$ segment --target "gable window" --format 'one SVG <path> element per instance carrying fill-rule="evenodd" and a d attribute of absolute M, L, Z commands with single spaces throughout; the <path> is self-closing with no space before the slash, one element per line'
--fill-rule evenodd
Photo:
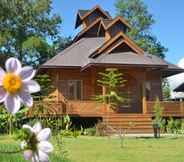
<path fill-rule="evenodd" d="M 82 81 L 80 80 L 62 80 L 61 83 L 61 87 L 60 85 L 61 91 L 61 92 L 67 99 L 72 100 L 81 100 L 82 98 Z"/>

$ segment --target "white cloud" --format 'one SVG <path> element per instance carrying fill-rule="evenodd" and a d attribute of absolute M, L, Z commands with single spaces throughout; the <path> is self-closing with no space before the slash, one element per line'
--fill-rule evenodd
<path fill-rule="evenodd" d="M 169 77 L 168 78 L 169 83 L 172 90 L 174 89 L 184 82 L 184 73 L 180 73 L 182 74 L 179 74 Z M 171 97 L 173 98 L 184 97 L 184 93 L 177 93 L 172 91 L 171 93 Z M 179 61 L 178 65 L 179 67 L 184 68 L 184 58 L 183 58 Z"/>

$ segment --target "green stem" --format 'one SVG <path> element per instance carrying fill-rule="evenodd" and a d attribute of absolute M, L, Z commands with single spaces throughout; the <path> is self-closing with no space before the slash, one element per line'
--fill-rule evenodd
<path fill-rule="evenodd" d="M 0 154 L 16 154 L 22 152 L 22 150 L 9 151 L 1 151 L 0 149 Z"/>

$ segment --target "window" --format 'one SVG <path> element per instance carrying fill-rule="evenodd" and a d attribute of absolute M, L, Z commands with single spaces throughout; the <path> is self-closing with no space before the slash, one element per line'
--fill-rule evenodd
<path fill-rule="evenodd" d="M 61 83 L 61 92 L 67 99 L 74 100 L 81 100 L 82 98 L 82 81 L 80 80 L 62 80 Z"/>

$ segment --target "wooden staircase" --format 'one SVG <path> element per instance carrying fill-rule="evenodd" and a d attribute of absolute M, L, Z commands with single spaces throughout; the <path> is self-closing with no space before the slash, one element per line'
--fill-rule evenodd
<path fill-rule="evenodd" d="M 109 114 L 108 116 L 104 116 L 103 118 L 103 122 L 107 124 L 107 129 L 108 133 L 112 134 L 116 134 L 120 132 L 133 133 L 131 134 L 138 133 L 153 133 L 152 122 L 152 120 L 151 115 L 145 114 L 117 114 L 113 113 L 115 114 Z"/>

